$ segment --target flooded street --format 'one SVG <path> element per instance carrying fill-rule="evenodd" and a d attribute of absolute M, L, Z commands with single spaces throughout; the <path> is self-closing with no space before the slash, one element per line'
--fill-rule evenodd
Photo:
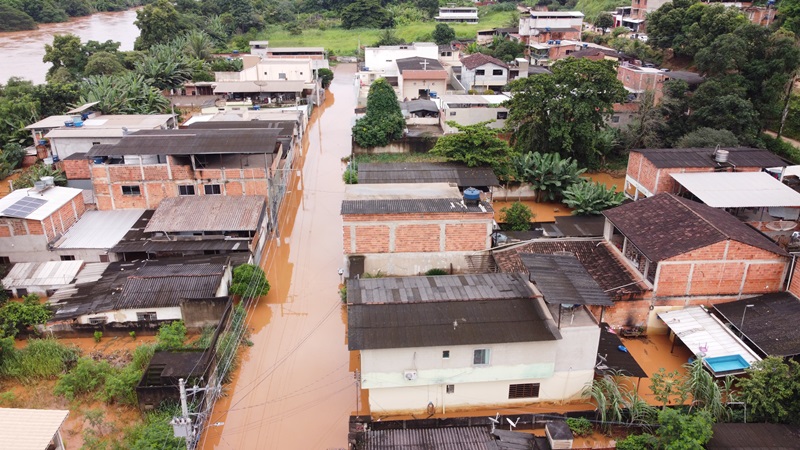
<path fill-rule="evenodd" d="M 90 16 L 71 19 L 68 23 L 40 24 L 37 30 L 0 33 L 0 84 L 5 84 L 10 77 L 21 77 L 32 81 L 37 84 L 45 83 L 45 75 L 50 66 L 42 61 L 45 51 L 44 44 L 52 44 L 54 35 L 71 33 L 80 36 L 82 43 L 91 40 L 102 42 L 110 39 L 121 43 L 120 50 L 125 51 L 133 50 L 134 41 L 139 36 L 139 30 L 134 24 L 136 17 L 136 10 L 129 10 L 120 12 L 98 13 Z"/>
<path fill-rule="evenodd" d="M 227 386 L 227 395 L 218 401 L 209 422 L 223 425 L 209 428 L 201 443 L 203 449 L 334 449 L 347 447 L 348 416 L 356 411 L 356 386 L 351 370 L 350 354 L 345 341 L 346 323 L 345 310 L 338 293 L 340 278 L 337 272 L 342 265 L 340 206 L 344 190 L 341 158 L 350 152 L 350 122 L 355 104 L 352 85 L 356 65 L 339 65 L 324 105 L 314 113 L 307 130 L 303 153 L 295 165 L 291 184 L 282 208 L 279 225 L 280 237 L 271 241 L 263 264 L 271 285 L 268 296 L 257 304 L 249 316 L 253 346 L 246 350 L 233 382 Z"/>

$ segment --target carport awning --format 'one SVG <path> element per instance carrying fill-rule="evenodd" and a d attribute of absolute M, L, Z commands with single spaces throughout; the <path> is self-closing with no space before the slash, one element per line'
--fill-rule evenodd
<path fill-rule="evenodd" d="M 763 207 L 800 207 L 800 194 L 765 172 L 710 172 L 706 173 L 675 173 L 671 174 L 674 180 L 708 206 L 719 208 Z"/>

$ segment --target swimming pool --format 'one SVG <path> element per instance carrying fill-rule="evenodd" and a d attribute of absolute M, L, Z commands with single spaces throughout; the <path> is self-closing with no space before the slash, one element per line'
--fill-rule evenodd
<path fill-rule="evenodd" d="M 730 355 L 706 358 L 704 362 L 717 376 L 726 374 L 743 372 L 747 368 L 751 366 L 741 355 L 735 354 L 737 355 Z"/>

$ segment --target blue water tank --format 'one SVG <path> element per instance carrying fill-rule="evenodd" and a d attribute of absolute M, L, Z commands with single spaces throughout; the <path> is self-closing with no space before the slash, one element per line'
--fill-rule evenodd
<path fill-rule="evenodd" d="M 256 111 L 260 110 L 260 105 L 254 105 L 253 108 L 253 110 L 257 110 Z"/>
<path fill-rule="evenodd" d="M 83 121 L 81 120 L 76 120 L 73 122 L 75 127 L 82 127 L 83 125 Z"/>
<path fill-rule="evenodd" d="M 59 162 L 60 160 L 60 159 L 58 155 L 54 155 L 52 156 L 53 162 Z"/>
<path fill-rule="evenodd" d="M 104 158 L 101 156 L 98 156 L 94 157 L 92 162 L 95 164 L 103 164 L 104 162 Z"/>
<path fill-rule="evenodd" d="M 473 187 L 468 187 L 470 188 L 465 189 L 463 193 L 463 199 L 465 204 L 470 205 L 478 205 L 480 201 L 480 197 L 481 191 Z"/>

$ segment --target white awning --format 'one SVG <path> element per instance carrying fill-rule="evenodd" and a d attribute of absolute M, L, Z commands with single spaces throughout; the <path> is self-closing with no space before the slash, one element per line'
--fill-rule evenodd
<path fill-rule="evenodd" d="M 747 363 L 752 364 L 757 361 L 761 361 L 760 357 L 735 335 L 730 329 L 700 306 L 692 306 L 684 309 L 658 313 L 658 315 L 681 341 L 696 355 L 704 355 L 705 359 L 718 357 L 740 355 Z"/>
<path fill-rule="evenodd" d="M 67 111 L 67 114 L 75 114 L 80 113 L 86 110 L 99 103 L 101 102 L 97 101 L 96 102 L 92 102 L 84 104 L 78 107 L 71 110 Z"/>
<path fill-rule="evenodd" d="M 800 194 L 765 172 L 709 172 L 707 173 L 671 173 L 672 178 L 708 206 L 719 208 L 757 207 L 800 207 Z"/>

